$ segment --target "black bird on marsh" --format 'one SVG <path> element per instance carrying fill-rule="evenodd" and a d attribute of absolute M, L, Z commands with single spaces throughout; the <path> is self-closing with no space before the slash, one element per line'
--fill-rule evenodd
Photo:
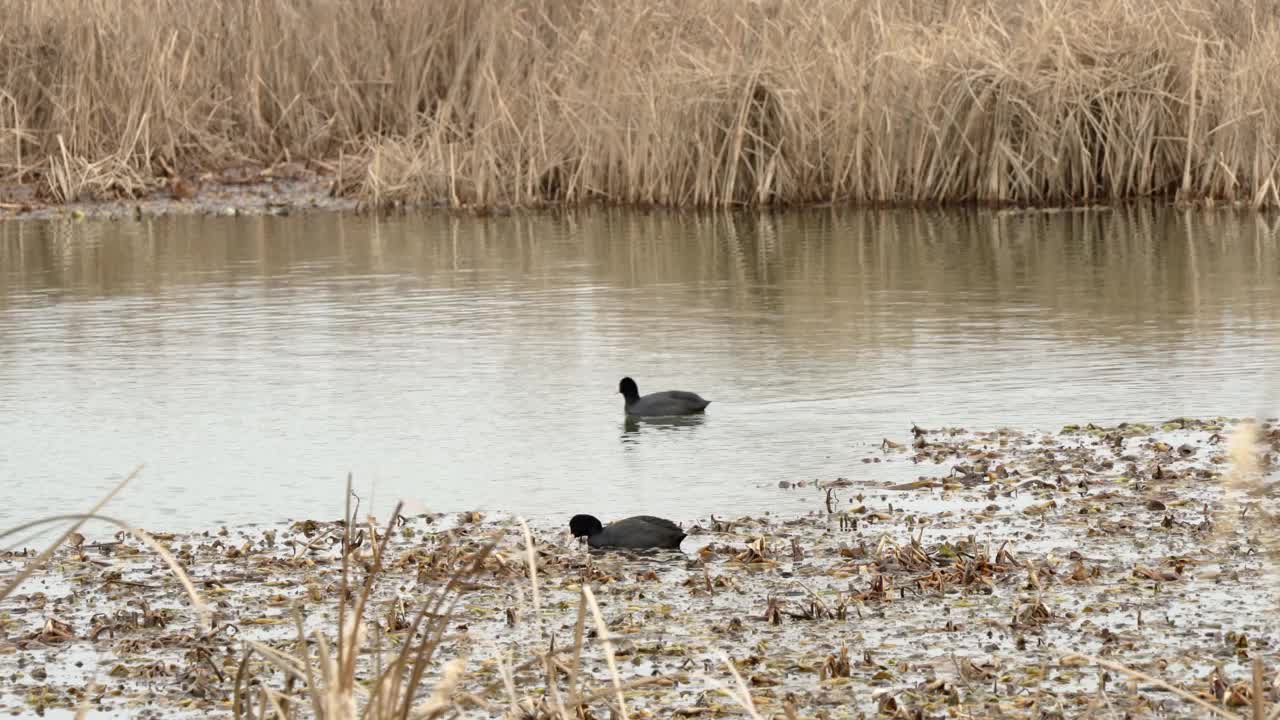
<path fill-rule="evenodd" d="M 686 534 L 678 525 L 669 520 L 647 515 L 634 516 L 612 523 L 606 527 L 594 516 L 579 513 L 570 519 L 570 528 L 574 537 L 586 537 L 589 546 L 596 548 L 657 549 L 678 549 Z"/>
<path fill-rule="evenodd" d="M 636 382 L 631 377 L 623 377 L 619 384 L 619 393 L 624 396 L 624 411 L 630 417 L 668 417 L 702 413 L 711 402 L 692 392 L 673 390 L 652 393 L 644 396 L 640 396 Z"/>

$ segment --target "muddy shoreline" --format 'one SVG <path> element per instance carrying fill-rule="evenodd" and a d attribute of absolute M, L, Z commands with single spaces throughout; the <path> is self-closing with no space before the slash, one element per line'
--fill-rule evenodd
<path fill-rule="evenodd" d="M 0 184 L 0 222 L 19 220 L 116 220 L 173 215 L 241 216 L 264 215 L 287 215 L 308 212 L 359 212 L 370 208 L 356 194 L 340 191 L 341 178 L 326 170 L 315 170 L 297 163 L 267 168 L 239 168 L 187 178 L 155 179 L 140 197 L 90 198 L 64 203 L 48 199 L 36 184 Z M 1152 205 L 1204 210 L 1225 209 L 1254 211 L 1243 203 L 1181 203 L 1173 197 L 1144 197 L 1102 203 L 1089 201 L 1071 205 L 1037 205 L 1022 203 L 906 203 L 848 204 L 850 210 L 983 210 L 1011 214 L 1079 212 L 1104 212 L 1127 205 Z M 463 212 L 482 216 L 594 206 L 591 202 L 561 208 L 553 204 L 448 207 L 443 204 L 406 205 L 398 201 L 380 209 Z M 762 213 L 837 207 L 838 203 L 820 202 L 805 204 L 757 207 Z M 649 205 L 623 205 L 635 211 L 695 212 L 712 208 L 684 208 Z"/>
<path fill-rule="evenodd" d="M 0 184 L 0 221 L 28 219 L 32 220 L 71 219 L 114 220 L 171 215 L 282 215 L 311 211 L 354 211 L 358 209 L 358 200 L 334 192 L 335 177 L 331 173 L 315 170 L 296 163 L 266 168 L 235 168 L 216 173 L 154 181 L 140 197 L 113 199 L 88 198 L 70 203 L 60 203 L 43 197 L 36 186 L 28 184 Z"/>
<path fill-rule="evenodd" d="M 831 479 L 780 484 L 778 494 L 807 494 L 813 511 L 789 516 L 675 518 L 690 531 L 681 552 L 646 555 L 588 552 L 557 525 L 532 525 L 532 554 L 518 520 L 474 513 L 403 517 L 391 523 L 378 573 L 369 570 L 384 517 L 357 530 L 346 554 L 353 576 L 371 583 L 366 650 L 379 642 L 386 654 L 414 638 L 409 618 L 441 596 L 460 567 L 475 561 L 477 570 L 460 587 L 420 694 L 427 698 L 449 660 L 463 661 L 461 676 L 447 675 L 449 714 L 455 717 L 556 717 L 553 704 L 574 697 L 585 717 L 607 718 L 621 691 L 629 717 L 1121 717 L 1247 716 L 1252 701 L 1251 666 L 1261 659 L 1266 702 L 1275 702 L 1280 661 L 1274 472 L 1280 428 L 1261 422 L 1256 445 L 1239 445 L 1231 419 L 1179 419 L 1155 423 L 1068 427 L 1041 433 L 915 428 L 883 443 L 873 462 L 914 464 L 919 480 L 887 487 Z M 289 526 L 224 528 L 189 534 L 153 533 L 182 564 L 213 613 L 207 628 L 165 563 L 131 536 L 96 526 L 57 551 L 52 562 L 0 606 L 0 713 L 29 714 L 86 703 L 96 711 L 144 717 L 230 717 L 236 684 L 302 701 L 300 689 L 260 656 L 244 659 L 250 640 L 285 653 L 297 649 L 297 623 L 332 640 L 337 628 L 344 531 L 341 521 L 304 521 Z M 0 578 L 11 577 L 35 552 L 6 546 Z M 584 586 L 591 588 L 608 631 L 596 632 L 582 602 Z M 362 653 L 356 675 L 368 678 L 379 653 Z M 1144 673 L 1144 680 L 1098 664 L 1099 660 Z"/>

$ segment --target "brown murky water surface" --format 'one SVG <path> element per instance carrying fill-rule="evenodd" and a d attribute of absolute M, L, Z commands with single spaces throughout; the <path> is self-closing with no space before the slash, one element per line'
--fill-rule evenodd
<path fill-rule="evenodd" d="M 776 215 L 700 216 L 598 212 L 534 217 L 377 219 L 326 214 L 251 218 L 170 218 L 94 223 L 8 223 L 0 225 L 0 482 L 7 491 L 0 526 L 57 511 L 82 510 L 136 463 L 148 466 L 113 511 L 135 523 L 172 530 L 341 516 L 343 477 L 351 470 L 358 493 L 382 513 L 404 498 L 410 511 L 500 510 L 551 521 L 581 510 L 609 518 L 642 511 L 684 520 L 716 513 L 812 511 L 813 498 L 778 493 L 778 482 L 840 477 L 877 486 L 916 478 L 913 466 L 860 462 L 883 437 L 901 438 L 910 424 L 1056 430 L 1068 422 L 1276 413 L 1273 367 L 1280 367 L 1280 240 L 1275 219 L 1231 213 L 1183 213 L 1140 208 L 1070 213 L 805 212 Z M 624 373 L 636 378 L 642 391 L 693 389 L 714 400 L 705 419 L 685 423 L 626 425 L 615 385 Z"/>

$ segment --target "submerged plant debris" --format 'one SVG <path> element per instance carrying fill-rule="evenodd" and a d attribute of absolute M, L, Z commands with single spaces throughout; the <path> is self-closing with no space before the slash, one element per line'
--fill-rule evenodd
<path fill-rule="evenodd" d="M 1280 425 L 1256 423 L 1256 442 L 1237 442 L 1237 421 L 1178 419 L 1158 424 L 1076 425 L 1045 433 L 918 428 L 866 447 L 867 458 L 919 467 L 919 480 L 891 485 L 876 482 L 873 463 L 855 480 L 779 484 L 778 493 L 811 493 L 814 511 L 794 517 L 736 517 L 719 511 L 690 523 L 682 552 L 643 554 L 589 551 L 558 524 L 531 525 L 531 547 L 518 520 L 475 513 L 417 516 L 344 528 L 342 521 L 227 529 L 183 535 L 152 533 L 172 551 L 214 613 L 205 628 L 174 575 L 131 535 L 75 536 L 0 608 L 0 712 L 23 713 L 80 706 L 138 716 L 229 716 L 251 689 L 269 689 L 284 712 L 311 715 L 299 678 L 280 673 L 281 658 L 299 652 L 298 630 L 336 639 L 344 553 L 356 586 L 372 582 L 356 682 L 368 682 L 389 652 L 427 631 L 412 618 L 439 619 L 440 641 L 419 693 L 436 717 L 609 718 L 670 718 L 1189 717 L 1246 716 L 1260 687 L 1268 704 L 1279 699 L 1276 490 L 1273 469 L 1280 450 Z M 12 577 L 36 553 L 12 549 L 0 558 L 0 577 Z M 455 605 L 438 603 L 452 577 Z M 1255 657 L 1266 668 L 1260 684 L 1251 677 Z M 599 602 L 596 623 L 583 595 Z M 251 640 L 264 650 L 245 654 Z"/>

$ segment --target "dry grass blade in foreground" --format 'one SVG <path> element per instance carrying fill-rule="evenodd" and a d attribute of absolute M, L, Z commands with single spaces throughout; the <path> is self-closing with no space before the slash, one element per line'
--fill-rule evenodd
<path fill-rule="evenodd" d="M 136 468 L 101 499 L 84 515 L 74 517 L 75 521 L 63 533 L 32 560 L 8 583 L 0 591 L 0 601 L 8 598 L 18 586 L 46 563 L 58 547 L 83 526 L 84 522 L 92 517 L 130 482 L 139 475 L 143 467 L 141 465 Z M 0 534 L 0 540 L 8 536 L 45 523 L 47 521 L 41 520 L 15 527 Z"/>
<path fill-rule="evenodd" d="M 70 520 L 74 522 L 52 543 L 34 558 L 8 583 L 0 591 L 0 602 L 9 597 L 21 583 L 43 567 L 56 550 L 87 521 L 93 519 L 113 524 L 127 532 L 162 558 L 170 570 L 179 581 L 198 615 L 201 631 L 208 631 L 212 619 L 210 610 L 181 565 L 168 549 L 145 532 L 122 521 L 99 513 L 100 509 L 142 472 L 143 465 L 136 468 L 94 506 L 88 513 L 59 515 L 24 523 L 0 533 L 0 539 L 38 527 Z"/>
<path fill-rule="evenodd" d="M 450 620 L 458 585 L 483 565 L 494 544 L 487 545 L 436 594 L 432 603 L 423 606 L 412 622 L 402 646 L 368 684 L 357 680 L 357 661 L 366 641 L 365 616 L 401 506 L 397 504 L 392 518 L 370 558 L 364 582 L 353 588 L 349 565 L 353 544 L 349 477 L 347 514 L 341 548 L 344 555 L 339 605 L 342 610 L 336 645 L 332 650 L 323 632 L 314 633 L 314 659 L 300 608 L 295 607 L 296 645 L 293 655 L 261 642 L 250 642 L 236 677 L 234 707 L 236 717 L 294 717 L 289 690 L 277 691 L 260 684 L 257 688 L 250 687 L 250 662 L 256 652 L 287 677 L 287 689 L 300 681 L 315 718 L 380 718 L 434 718 L 451 709 L 449 693 L 461 671 L 461 663 L 451 665 L 430 699 L 418 706 L 413 705 L 419 687 Z M 378 664 L 383 661 L 380 637 L 373 649 Z M 380 537 L 372 523 L 369 528 L 371 538 Z M 346 612 L 347 598 L 354 599 L 354 607 Z"/>
<path fill-rule="evenodd" d="M 43 518 L 18 525 L 0 533 L 0 540 L 13 535 L 46 525 L 69 521 L 74 521 L 63 533 L 23 567 L 21 571 L 0 590 L 0 601 L 9 598 L 25 580 L 44 567 L 57 549 L 73 535 L 89 520 L 97 520 L 113 524 L 127 532 L 162 558 L 182 586 L 198 615 L 200 628 L 205 632 L 210 628 L 211 616 L 209 608 L 178 561 L 169 550 L 145 532 L 114 518 L 103 515 L 97 512 L 141 473 L 143 466 L 139 465 L 90 509 L 88 513 L 59 515 Z M 97 688 L 96 683 L 91 685 L 75 715 L 77 720 L 86 717 L 90 707 L 90 698 Z"/>
<path fill-rule="evenodd" d="M 1275 0 L 1047 3 L 971 0 L 944 3 L 844 1 L 624 0 L 476 0 L 228 3 L 176 0 L 164 3 L 0 0 L 0 178 L 41 186 L 51 200 L 136 195 L 174 176 L 301 160 L 319 169 L 341 166 L 335 189 L 379 206 L 400 203 L 479 206 L 605 203 L 711 206 L 829 202 L 877 204 L 990 203 L 1070 204 L 1152 196 L 1260 207 L 1280 205 L 1280 17 Z"/>
<path fill-rule="evenodd" d="M 333 648 L 322 631 L 307 633 L 301 607 L 294 606 L 296 634 L 291 649 L 249 641 L 235 678 L 233 706 L 236 718 L 295 718 L 294 688 L 301 682 L 300 692 L 315 718 L 370 718 L 376 720 L 399 718 L 435 718 L 470 705 L 491 711 L 502 705 L 486 696 L 504 689 L 509 710 L 520 717 L 568 720 L 583 717 L 588 704 L 613 693 L 622 718 L 626 717 L 624 691 L 661 681 L 658 677 L 623 683 L 616 667 L 606 625 L 590 589 L 583 585 L 573 646 L 568 664 L 562 654 L 550 648 L 514 668 L 502 665 L 500 678 L 478 693 L 456 693 L 465 672 L 465 660 L 455 657 L 438 670 L 437 653 L 451 623 L 458 621 L 453 612 L 468 582 L 484 568 L 500 538 L 496 535 L 475 550 L 463 551 L 461 566 L 429 597 L 400 635 L 403 639 L 398 650 L 384 655 L 384 636 L 376 629 L 368 665 L 359 662 L 367 641 L 366 617 L 402 507 L 398 504 L 382 533 L 369 523 L 369 555 L 358 554 L 364 543 L 354 542 L 351 529 L 354 523 L 349 504 L 342 541 L 343 573 L 339 594 L 339 624 Z M 609 688 L 590 690 L 580 685 L 585 617 L 590 608 L 612 677 Z M 545 692 L 540 687 L 537 698 L 519 697 L 514 673 L 531 669 L 544 669 Z M 283 689 L 272 689 L 253 669 L 256 654 L 287 679 Z M 532 588 L 536 588 L 536 552 L 526 524 L 522 527 Z M 352 562 L 361 566 L 364 576 L 357 587 L 349 569 Z M 429 694 L 422 689 L 426 678 L 438 672 L 438 679 Z M 563 677 L 569 678 L 563 695 L 559 686 Z"/>
<path fill-rule="evenodd" d="M 74 529 L 87 520 L 96 520 L 108 523 L 116 526 L 136 539 L 159 556 L 178 580 L 197 614 L 200 631 L 204 634 L 211 629 L 212 613 L 209 607 L 197 590 L 180 563 L 167 548 L 149 534 L 118 519 L 100 514 L 90 513 L 61 515 L 26 523 L 1 533 L 0 538 L 43 525 L 72 520 L 77 522 L 65 535 L 45 550 L 43 559 L 38 556 L 24 571 L 28 575 L 38 569 L 37 563 L 42 566 L 50 553 L 59 546 Z M 15 580 L 0 596 L 0 600 L 5 599 L 12 590 L 16 588 L 19 581 Z"/>

